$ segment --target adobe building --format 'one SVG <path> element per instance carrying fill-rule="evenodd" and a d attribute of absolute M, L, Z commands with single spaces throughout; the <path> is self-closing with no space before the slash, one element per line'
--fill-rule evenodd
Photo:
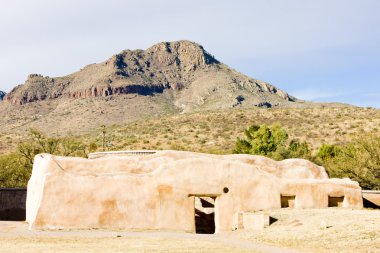
<path fill-rule="evenodd" d="M 302 159 L 290 159 L 278 162 L 265 157 L 248 155 L 215 155 L 178 151 L 123 151 L 117 152 L 90 154 L 89 159 L 70 157 L 64 157 L 42 154 L 35 156 L 32 176 L 28 184 L 26 210 L 26 219 L 31 229 L 83 229 L 100 228 L 150 230 L 167 230 L 206 233 L 212 233 L 237 229 L 236 220 L 237 215 L 262 210 L 267 210 L 285 207 L 296 208 L 325 208 L 331 206 L 346 208 L 361 208 L 363 204 L 361 189 L 358 183 L 347 179 L 329 179 L 324 168 Z"/>

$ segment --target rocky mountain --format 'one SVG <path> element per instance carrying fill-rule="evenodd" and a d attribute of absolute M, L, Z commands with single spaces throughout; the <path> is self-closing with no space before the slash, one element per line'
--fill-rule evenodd
<path fill-rule="evenodd" d="M 0 101 L 2 101 L 6 94 L 6 93 L 0 90 Z"/>
<path fill-rule="evenodd" d="M 51 77 L 34 74 L 29 75 L 25 83 L 16 87 L 4 97 L 4 102 L 0 104 L 0 124 L 0 128 L 4 131 L 16 131 L 25 130 L 32 127 L 41 128 L 47 132 L 61 133 L 74 132 L 84 132 L 104 124 L 121 124 L 141 119 L 156 117 L 161 115 L 182 113 L 211 110 L 223 110 L 235 108 L 270 107 L 304 107 L 307 103 L 298 100 L 285 92 L 270 84 L 247 76 L 232 69 L 219 61 L 201 46 L 193 42 L 188 41 L 161 42 L 145 50 L 125 50 L 101 63 L 88 65 L 79 71 L 63 77 Z"/>
<path fill-rule="evenodd" d="M 199 45 L 189 41 L 179 41 L 175 42 L 166 42 L 157 44 L 145 50 L 125 50 L 102 63 L 89 65 L 77 72 L 67 76 L 53 78 L 35 74 L 29 75 L 25 83 L 16 87 L 5 97 L 5 101 L 15 105 L 22 105 L 27 103 L 64 97 L 74 99 L 97 97 L 106 97 L 124 94 L 135 94 L 145 96 L 167 94 L 171 102 L 183 111 L 190 111 L 202 109 L 218 109 L 239 106 L 283 106 L 296 100 L 285 92 L 267 83 L 253 79 L 235 71 L 217 60 Z"/>

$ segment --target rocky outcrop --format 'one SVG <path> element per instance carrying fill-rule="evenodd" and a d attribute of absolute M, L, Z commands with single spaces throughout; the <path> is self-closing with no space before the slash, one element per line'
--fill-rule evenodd
<path fill-rule="evenodd" d="M 9 93 L 4 97 L 4 101 L 6 101 L 15 105 L 20 105 L 41 100 L 52 99 L 57 98 L 62 95 L 64 90 L 69 84 L 69 82 L 60 81 L 58 82 L 53 78 L 47 77 L 37 74 L 30 74 L 24 84 L 16 87 Z"/>
<path fill-rule="evenodd" d="M 96 97 L 104 97 L 125 94 L 136 94 L 144 96 L 158 95 L 164 93 L 166 89 L 171 95 L 166 97 L 175 101 L 171 104 L 176 104 L 185 111 L 200 108 L 204 105 L 208 105 L 207 109 L 214 109 L 207 101 L 219 101 L 213 107 L 226 108 L 246 106 L 253 106 L 261 103 L 274 105 L 283 102 L 292 102 L 296 100 L 285 92 L 267 83 L 253 79 L 231 69 L 216 59 L 201 46 L 196 43 L 188 41 L 176 41 L 159 43 L 145 50 L 125 50 L 102 63 L 89 65 L 77 72 L 67 76 L 52 78 L 36 74 L 29 75 L 25 83 L 14 88 L 4 99 L 8 103 L 19 105 L 44 100 L 55 99 L 61 97 L 73 99 Z"/>
<path fill-rule="evenodd" d="M 165 88 L 163 85 L 150 85 L 152 86 L 144 85 L 140 85 L 136 84 L 134 85 L 130 85 L 122 87 L 103 86 L 93 87 L 89 89 L 82 90 L 68 93 L 70 98 L 78 98 L 101 97 L 105 97 L 113 95 L 128 94 L 137 94 L 146 96 L 151 95 L 155 93 L 162 93 Z"/>
<path fill-rule="evenodd" d="M 0 101 L 2 101 L 6 94 L 5 92 L 1 91 L 0 92 Z"/>

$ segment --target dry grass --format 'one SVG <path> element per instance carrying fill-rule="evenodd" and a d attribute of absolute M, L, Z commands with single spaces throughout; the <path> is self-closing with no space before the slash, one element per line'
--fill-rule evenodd
<path fill-rule="evenodd" d="M 120 119 L 115 125 L 112 119 L 107 127 L 107 138 L 112 145 L 108 148 L 113 150 L 132 149 L 171 149 L 224 154 L 232 152 L 237 137 L 243 137 L 244 129 L 253 124 L 272 124 L 278 122 L 286 129 L 291 139 L 296 138 L 307 141 L 315 152 L 322 143 L 339 144 L 347 142 L 361 134 L 368 132 L 380 134 L 380 110 L 374 109 L 349 107 L 327 108 L 286 108 L 264 109 L 259 108 L 239 110 L 227 110 L 219 112 L 202 112 L 187 114 L 163 116 L 130 122 Z M 83 133 L 83 129 L 90 129 L 88 126 L 81 128 L 81 124 L 68 124 L 64 122 L 56 124 L 56 129 L 64 128 L 64 130 L 56 132 L 47 126 L 41 125 L 31 125 L 52 136 L 74 135 L 88 144 L 96 143 L 100 152 L 101 148 L 101 131 L 99 127 L 94 125 L 92 129 Z M 25 136 L 26 132 L 17 132 L 0 133 L 0 153 L 5 153 L 14 150 L 19 140 Z"/>
<path fill-rule="evenodd" d="M 242 230 L 215 235 L 197 235 L 184 233 L 145 231 L 136 232 L 126 231 L 90 230 L 66 231 L 27 231 L 27 224 L 18 222 L 0 222 L 0 252 L 24 252 L 28 253 L 45 252 L 154 252 L 240 252 L 263 252 L 276 253 L 289 252 L 288 249 L 294 249 L 303 252 L 330 253 L 334 252 L 351 253 L 371 253 L 380 252 L 380 210 L 360 209 L 355 210 L 338 208 L 314 209 L 308 209 L 300 210 L 287 208 L 264 212 L 278 220 L 265 229 L 257 231 L 246 231 Z"/>
<path fill-rule="evenodd" d="M 278 122 L 286 129 L 291 139 L 296 138 L 309 143 L 314 151 L 319 148 L 322 143 L 339 144 L 347 142 L 361 134 L 369 131 L 380 135 L 380 110 L 360 108 L 355 108 L 281 109 L 264 109 L 232 110 L 221 112 L 213 112 L 186 114 L 175 116 L 166 116 L 161 118 L 134 122 L 124 126 L 114 125 L 109 127 L 109 137 L 113 145 L 111 149 L 117 150 L 126 149 L 172 149 L 224 154 L 232 152 L 237 137 L 243 137 L 245 128 L 253 124 L 272 124 Z M 94 132 L 87 138 L 95 141 L 99 132 Z"/>
<path fill-rule="evenodd" d="M 111 237 L 99 238 L 77 237 L 18 237 L 16 238 L 0 238 L 0 251 L 10 253 L 21 253 L 63 252 L 67 253 L 74 252 L 90 252 L 97 253 L 95 252 L 132 253 L 155 252 L 159 253 L 190 252 L 204 252 L 217 253 L 240 252 L 252 252 L 252 250 L 246 250 L 228 246 L 218 243 L 209 242 L 201 240 L 187 239 L 160 238 L 138 237 Z"/>
<path fill-rule="evenodd" d="M 269 227 L 263 230 L 252 233 L 241 232 L 241 236 L 254 242 L 264 243 L 303 250 L 310 252 L 353 252 L 380 252 L 380 211 L 376 210 L 353 210 L 345 209 L 332 208 L 328 209 L 304 210 L 285 209 L 269 212 L 271 216 L 279 219 Z M 321 228 L 321 222 L 327 224 L 327 229 Z"/>

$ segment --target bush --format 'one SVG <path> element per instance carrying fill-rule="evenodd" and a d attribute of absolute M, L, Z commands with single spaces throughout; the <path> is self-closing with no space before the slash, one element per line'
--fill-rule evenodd
<path fill-rule="evenodd" d="M 280 146 L 284 145 L 284 144 L 288 137 L 288 135 L 285 130 L 281 128 L 281 126 L 277 124 L 270 127 L 264 124 L 260 126 L 253 125 L 246 129 L 245 132 L 246 139 L 242 139 L 238 138 L 236 142 L 235 148 L 233 152 L 236 153 L 250 154 L 259 155 L 269 155 L 277 150 Z"/>
<path fill-rule="evenodd" d="M 86 147 L 79 141 L 74 138 L 67 137 L 65 138 L 58 138 L 48 137 L 43 134 L 37 130 L 31 129 L 29 132 L 29 137 L 18 145 L 18 151 L 22 157 L 26 160 L 30 167 L 32 166 L 35 155 L 42 153 L 46 153 L 55 155 L 72 156 L 86 157 Z"/>
<path fill-rule="evenodd" d="M 35 155 L 42 153 L 48 153 L 56 155 L 73 156 L 86 156 L 86 147 L 79 141 L 73 138 L 57 138 L 47 137 L 37 130 L 31 129 L 28 137 L 23 142 L 19 143 L 17 152 L 7 155 L 0 156 L 0 187 L 24 187 L 26 186 L 31 174 L 33 163 Z"/>
<path fill-rule="evenodd" d="M 16 153 L 5 155 L 0 156 L 0 187 L 9 188 L 13 188 L 26 187 L 26 186 L 31 174 L 31 167 L 26 165 L 24 159 L 20 155 Z"/>
<path fill-rule="evenodd" d="M 259 155 L 267 156 L 277 160 L 280 160 L 288 158 L 302 158 L 309 159 L 311 158 L 311 154 L 309 146 L 306 142 L 301 142 L 296 139 L 291 140 L 288 144 L 288 134 L 279 124 L 275 124 L 270 127 L 264 124 L 259 126 L 257 125 L 253 125 L 246 129 L 245 132 L 246 139 L 242 139 L 238 138 L 235 145 L 234 153 L 246 154 Z"/>
<path fill-rule="evenodd" d="M 367 136 L 340 147 L 333 147 L 329 146 L 321 148 L 318 154 L 323 161 L 323 164 L 331 177 L 345 178 L 346 177 L 356 181 L 365 189 L 380 190 L 380 138 L 376 136 Z"/>
<path fill-rule="evenodd" d="M 323 161 L 327 161 L 325 160 L 331 159 L 335 157 L 339 154 L 340 151 L 338 146 L 335 145 L 323 144 L 322 145 L 319 149 L 317 155 L 317 157 L 321 159 Z"/>

